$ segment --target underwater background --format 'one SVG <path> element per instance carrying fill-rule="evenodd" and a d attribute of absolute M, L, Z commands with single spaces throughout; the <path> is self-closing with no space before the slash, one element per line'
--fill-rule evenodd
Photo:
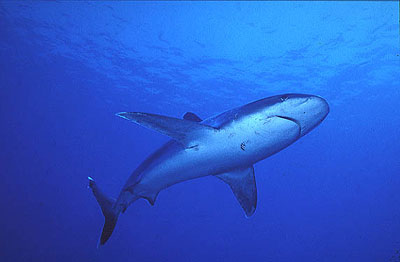
<path fill-rule="evenodd" d="M 1 1 L 0 6 L 0 183 L 0 261 L 400 261 L 400 77 L 399 2 L 97 2 L 63 1 L 59 2 Z M 121 111 L 138 111 L 181 117 L 189 110 L 204 118 L 265 97 L 285 93 L 302 93 L 320 95 L 329 102 L 331 112 L 320 126 L 285 150 L 255 165 L 258 199 L 256 214 L 247 219 L 228 186 L 212 176 L 182 183 L 162 191 L 153 208 L 144 200 L 137 201 L 120 217 L 115 231 L 107 244 L 96 249 L 104 218 L 88 186 L 87 176 L 93 176 L 108 195 L 116 197 L 131 172 L 151 153 L 169 139 L 114 115 Z"/>

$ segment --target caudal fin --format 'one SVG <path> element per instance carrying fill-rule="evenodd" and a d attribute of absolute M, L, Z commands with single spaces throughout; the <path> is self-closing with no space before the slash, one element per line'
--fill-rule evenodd
<path fill-rule="evenodd" d="M 114 207 L 115 200 L 112 199 L 105 196 L 105 195 L 98 187 L 93 178 L 89 177 L 88 176 L 89 182 L 89 187 L 91 188 L 94 195 L 101 208 L 103 214 L 105 218 L 105 222 L 103 228 L 100 240 L 100 245 L 102 245 L 106 243 L 106 242 L 110 237 L 116 225 L 119 213 L 119 211 L 115 210 Z"/>

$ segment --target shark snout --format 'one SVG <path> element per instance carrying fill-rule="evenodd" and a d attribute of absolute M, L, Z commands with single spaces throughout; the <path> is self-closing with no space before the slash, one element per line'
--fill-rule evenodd
<path fill-rule="evenodd" d="M 293 94 L 289 95 L 285 95 L 285 99 L 281 99 L 281 101 L 277 115 L 278 116 L 294 122 L 300 127 L 300 135 L 302 136 L 306 134 L 321 123 L 325 119 L 329 112 L 329 106 L 327 102 L 324 98 L 315 95 Z"/>
<path fill-rule="evenodd" d="M 301 135 L 305 135 L 318 125 L 325 119 L 328 114 L 330 110 L 329 105 L 325 99 L 321 97 L 317 96 L 309 96 L 304 103 L 299 109 L 300 111 L 297 119 L 301 126 Z"/>
<path fill-rule="evenodd" d="M 316 107 L 318 112 L 319 117 L 321 118 L 320 121 L 320 122 L 324 120 L 330 111 L 330 108 L 328 103 L 324 98 L 317 96 L 312 97 L 312 99 L 316 101 L 313 102 L 316 103 Z"/>

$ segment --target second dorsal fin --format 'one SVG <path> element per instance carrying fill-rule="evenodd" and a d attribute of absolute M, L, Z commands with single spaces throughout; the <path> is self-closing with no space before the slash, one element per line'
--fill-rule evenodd
<path fill-rule="evenodd" d="M 121 112 L 116 114 L 116 115 L 141 125 L 148 128 L 153 129 L 174 139 L 180 142 L 185 146 L 190 146 L 190 142 L 194 141 L 203 135 L 207 132 L 213 132 L 218 130 L 213 127 L 201 124 L 200 123 L 182 119 L 153 114 L 136 112 Z"/>
<path fill-rule="evenodd" d="M 187 112 L 183 117 L 183 119 L 196 122 L 200 122 L 203 120 L 195 114 L 191 112 Z"/>

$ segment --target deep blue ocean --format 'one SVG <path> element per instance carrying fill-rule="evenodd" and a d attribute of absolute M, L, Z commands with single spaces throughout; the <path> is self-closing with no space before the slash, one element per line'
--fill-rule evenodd
<path fill-rule="evenodd" d="M 342 2 L 91 2 L 69 1 L 51 2 L 1 1 L 0 10 L 0 261 L 202 261 L 400 261 L 400 75 L 399 2 Z M 330 113 L 321 125 L 289 147 L 255 165 L 258 194 L 257 211 L 247 219 L 229 187 L 214 177 L 200 178 L 175 185 L 161 192 L 154 206 L 143 200 L 138 200 L 120 217 L 114 233 L 104 246 L 96 248 L 104 219 L 88 185 L 87 177 L 92 176 L 108 196 L 116 197 L 133 170 L 150 154 L 170 138 L 115 116 L 119 111 L 135 111 L 159 114 L 180 118 L 189 111 L 205 118 L 265 97 L 285 93 L 302 93 L 322 96 L 330 104 Z"/>

